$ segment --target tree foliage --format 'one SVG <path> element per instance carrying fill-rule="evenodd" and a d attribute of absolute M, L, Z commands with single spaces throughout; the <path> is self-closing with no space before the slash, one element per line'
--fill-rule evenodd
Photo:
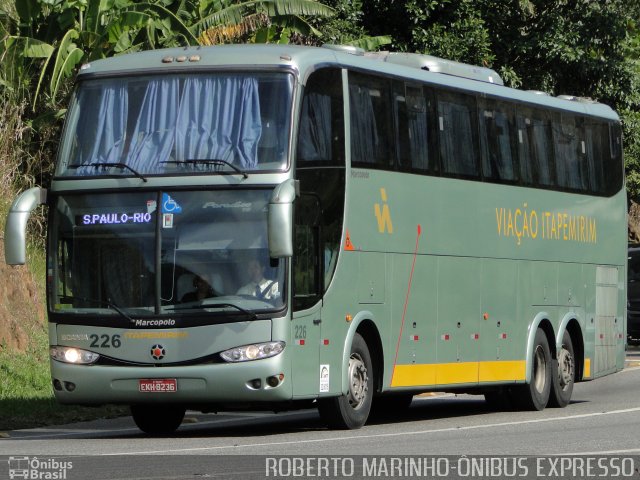
<path fill-rule="evenodd" d="M 81 63 L 109 56 L 145 49 L 211 43 L 211 39 L 219 38 L 226 43 L 243 40 L 264 41 L 287 38 L 283 31 L 294 31 L 306 35 L 320 34 L 305 20 L 305 16 L 331 16 L 334 10 L 314 0 L 150 0 L 143 2 L 131 0 L 17 0 L 0 8 L 0 15 L 5 19 L 6 33 L 3 39 L 3 51 L 22 60 L 22 67 L 25 72 L 35 65 L 40 66 L 35 89 L 35 100 L 44 89 L 51 104 L 55 104 L 59 90 L 75 72 Z M 271 35 L 263 34 L 271 28 Z"/>
<path fill-rule="evenodd" d="M 51 118 L 65 101 L 71 78 L 81 62 L 143 49 L 183 45 L 252 42 L 291 42 L 317 45 L 323 43 L 346 43 L 366 48 L 425 53 L 493 68 L 513 87 L 589 97 L 612 106 L 621 113 L 625 136 L 628 186 L 631 197 L 640 197 L 640 88 L 638 83 L 640 42 L 637 21 L 640 16 L 640 0 L 406 0 L 265 0 L 0 0 L 0 39 L 1 43 L 0 87 L 28 99 L 34 112 L 23 124 L 28 128 L 37 128 L 39 118 Z"/>

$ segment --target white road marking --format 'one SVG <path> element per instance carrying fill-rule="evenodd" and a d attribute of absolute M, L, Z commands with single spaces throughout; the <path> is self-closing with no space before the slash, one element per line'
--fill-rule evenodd
<path fill-rule="evenodd" d="M 314 444 L 332 442 L 351 441 L 355 440 L 381 438 L 389 438 L 402 436 L 421 435 L 457 431 L 474 430 L 531 424 L 572 420 L 603 416 L 625 414 L 640 411 L 639 407 L 605 412 L 598 412 L 549 418 L 480 425 L 423 430 L 410 432 L 354 435 L 341 437 L 330 437 L 318 439 L 296 440 L 291 441 L 258 443 L 191 448 L 142 451 L 98 454 L 98 456 L 129 455 L 160 454 L 212 451 L 233 450 L 237 451 L 244 448 L 269 447 L 287 445 Z"/>

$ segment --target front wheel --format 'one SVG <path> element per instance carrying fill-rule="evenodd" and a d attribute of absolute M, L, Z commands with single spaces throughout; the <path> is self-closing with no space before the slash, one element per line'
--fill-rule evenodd
<path fill-rule="evenodd" d="M 566 330 L 563 335 L 562 344 L 561 348 L 558 352 L 557 361 L 553 363 L 554 368 L 552 388 L 548 406 L 564 408 L 569 404 L 572 394 L 575 378 L 575 360 L 574 351 L 570 334 Z"/>
<path fill-rule="evenodd" d="M 531 380 L 529 384 L 522 385 L 513 389 L 512 397 L 517 407 L 526 410 L 542 410 L 546 407 L 549 400 L 551 389 L 553 368 L 549 345 L 546 335 L 541 328 L 536 331 L 533 348 Z"/>
<path fill-rule="evenodd" d="M 150 435 L 167 435 L 173 433 L 181 424 L 185 414 L 186 409 L 178 405 L 165 405 L 145 404 L 143 405 L 131 405 L 130 409 L 134 421 L 140 430 Z"/>
<path fill-rule="evenodd" d="M 366 343 L 362 337 L 356 333 L 353 339 L 347 372 L 349 387 L 347 395 L 329 398 L 322 398 L 318 400 L 318 409 L 322 418 L 329 427 L 337 429 L 356 429 L 362 427 L 366 422 L 371 408 L 373 391 L 373 369 L 369 350 Z"/>

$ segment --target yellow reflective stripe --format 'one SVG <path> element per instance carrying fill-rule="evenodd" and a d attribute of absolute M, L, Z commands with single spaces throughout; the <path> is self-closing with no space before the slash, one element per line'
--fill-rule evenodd
<path fill-rule="evenodd" d="M 585 358 L 584 365 L 584 372 L 583 377 L 586 378 L 590 378 L 591 376 L 591 362 L 590 358 Z"/>
<path fill-rule="evenodd" d="M 492 361 L 480 362 L 479 367 L 479 382 L 485 382 L 507 381 L 520 380 L 525 380 L 526 376 L 526 362 L 522 359 L 517 361 Z"/>
<path fill-rule="evenodd" d="M 393 374 L 391 385 L 393 387 L 400 387 L 420 385 L 434 385 L 436 382 L 436 364 L 415 364 L 411 365 L 396 365 Z"/>
<path fill-rule="evenodd" d="M 515 381 L 524 381 L 526 374 L 526 363 L 524 359 L 515 361 L 494 361 L 428 364 L 396 365 L 391 383 L 391 387 L 401 387 L 458 384 L 482 382 Z"/>
<path fill-rule="evenodd" d="M 438 385 L 442 385 L 460 383 L 476 383 L 478 379 L 478 362 L 463 362 L 459 363 L 451 363 L 437 364 L 436 383 Z"/>

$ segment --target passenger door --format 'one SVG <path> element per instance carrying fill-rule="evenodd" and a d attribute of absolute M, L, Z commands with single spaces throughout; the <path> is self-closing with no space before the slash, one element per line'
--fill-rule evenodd
<path fill-rule="evenodd" d="M 321 327 L 321 282 L 319 254 L 320 227 L 319 223 L 320 211 L 320 202 L 316 196 L 303 193 L 296 201 L 295 208 L 294 253 L 292 269 L 293 312 L 291 329 L 293 397 L 305 397 L 317 394 L 319 390 L 319 355 Z"/>

